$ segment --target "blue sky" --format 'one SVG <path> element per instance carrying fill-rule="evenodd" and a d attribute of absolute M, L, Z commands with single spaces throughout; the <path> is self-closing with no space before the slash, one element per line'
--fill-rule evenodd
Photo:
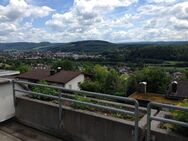
<path fill-rule="evenodd" d="M 54 42 L 67 42 L 83 40 L 104 40 L 114 42 L 126 42 L 149 41 L 188 41 L 188 0 L 0 0 L 0 42 L 18 42 L 22 41 L 35 42 L 41 42 L 45 41 Z"/>

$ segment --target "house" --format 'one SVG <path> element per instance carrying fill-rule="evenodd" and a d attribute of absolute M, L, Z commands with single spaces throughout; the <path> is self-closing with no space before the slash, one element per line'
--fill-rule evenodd
<path fill-rule="evenodd" d="M 188 99 L 188 80 L 182 80 L 180 81 L 173 81 L 169 87 L 166 97 L 172 99 Z"/>
<path fill-rule="evenodd" d="M 173 75 L 174 80 L 178 80 L 182 78 L 184 75 L 182 72 L 174 72 Z"/>
<path fill-rule="evenodd" d="M 138 86 L 138 87 L 137 91 L 130 95 L 129 98 L 133 98 L 137 100 L 138 100 L 140 106 L 146 107 L 147 106 L 149 102 L 156 102 L 160 103 L 171 104 L 175 105 L 179 103 L 180 101 L 181 103 L 181 99 L 173 99 L 166 96 L 169 94 L 164 95 L 166 94 L 153 93 L 149 92 L 147 92 L 147 83 L 145 82 L 140 82 Z M 185 91 L 185 89 L 182 89 L 182 91 Z"/>
<path fill-rule="evenodd" d="M 85 78 L 83 73 L 74 71 L 58 70 L 56 71 L 44 68 L 38 68 L 22 74 L 16 77 L 19 79 L 28 81 L 32 82 L 36 82 L 44 80 L 53 85 L 61 86 L 68 89 L 80 90 L 79 85 L 83 82 Z"/>

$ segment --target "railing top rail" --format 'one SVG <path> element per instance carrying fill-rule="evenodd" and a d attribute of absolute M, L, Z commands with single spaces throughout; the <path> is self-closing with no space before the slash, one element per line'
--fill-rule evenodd
<path fill-rule="evenodd" d="M 151 109 L 154 108 L 166 108 L 174 110 L 179 110 L 183 111 L 188 112 L 188 107 L 177 106 L 168 104 L 164 104 L 155 102 L 150 102 L 147 106 L 147 136 L 146 141 L 150 141 L 151 137 L 150 133 L 151 131 L 150 132 L 151 128 L 151 121 L 153 120 L 163 122 L 169 123 L 181 126 L 188 127 L 188 123 L 187 122 L 177 121 L 179 120 L 169 119 L 164 117 L 154 116 L 151 115 Z"/>
<path fill-rule="evenodd" d="M 108 94 L 99 93 L 86 91 L 81 90 L 77 91 L 79 90 L 72 90 L 64 88 L 59 86 L 55 86 L 43 84 L 40 84 L 29 82 L 17 80 L 13 80 L 13 83 L 33 85 L 34 86 L 39 86 L 53 88 L 61 90 L 68 92 L 80 93 L 83 94 L 95 96 L 101 97 L 108 98 L 116 100 L 120 100 L 133 103 L 133 104 L 137 106 L 139 105 L 138 101 L 132 98 L 128 98 L 119 96 L 116 96 Z"/>
<path fill-rule="evenodd" d="M 85 104 L 86 105 L 95 107 L 100 108 L 107 109 L 105 110 L 110 110 L 116 112 L 118 112 L 126 114 L 134 115 L 134 112 L 129 111 L 121 109 L 110 107 L 97 104 L 90 103 L 88 102 L 84 102 L 80 101 L 67 98 L 61 97 L 60 99 L 63 100 L 77 103 L 81 104 Z M 14 91 L 21 92 L 29 94 L 37 95 L 46 97 L 55 99 L 59 99 L 60 98 L 57 96 L 53 96 L 41 93 L 34 92 L 25 90 L 14 89 L 16 90 Z"/>
<path fill-rule="evenodd" d="M 164 104 L 156 102 L 150 102 L 147 107 L 154 108 L 152 107 L 156 107 L 161 108 L 159 107 L 164 108 L 165 108 L 177 110 L 180 110 L 188 112 L 188 107 L 179 106 L 167 104 Z"/>
<path fill-rule="evenodd" d="M 13 85 L 13 90 L 14 100 L 15 98 L 15 92 L 21 92 L 36 95 L 42 96 L 49 97 L 56 99 L 68 101 L 75 103 L 82 104 L 95 107 L 98 108 L 109 110 L 116 112 L 120 112 L 126 114 L 132 115 L 135 117 L 134 121 L 135 125 L 134 134 L 134 141 L 138 141 L 138 137 L 139 131 L 138 132 L 139 113 L 139 109 L 138 111 L 139 104 L 137 100 L 130 98 L 123 97 L 106 94 L 98 93 L 94 92 L 90 92 L 81 90 L 80 91 L 76 90 L 72 90 L 57 86 L 47 85 L 43 84 L 39 84 L 30 82 L 15 80 L 12 81 Z M 120 109 L 113 107 L 96 104 L 92 103 L 86 102 L 81 101 L 67 98 L 66 97 L 62 97 L 62 93 L 59 93 L 59 96 L 54 96 L 48 95 L 41 93 L 34 92 L 27 90 L 15 89 L 14 85 L 15 83 L 20 84 L 26 84 L 36 86 L 40 86 L 45 87 L 58 89 L 66 92 L 70 92 L 82 94 L 99 97 L 107 98 L 115 100 L 121 100 L 125 102 L 130 102 L 128 103 L 134 104 L 135 108 L 133 112 L 124 109 Z M 62 109 L 61 102 L 59 104 L 59 116 L 61 120 L 61 113 Z"/>

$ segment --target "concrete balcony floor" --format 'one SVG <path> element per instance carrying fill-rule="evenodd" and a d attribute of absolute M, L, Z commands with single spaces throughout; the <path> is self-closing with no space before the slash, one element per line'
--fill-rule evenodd
<path fill-rule="evenodd" d="M 7 122 L 0 123 L 0 141 L 64 141 L 61 139 L 59 139 L 55 137 L 44 133 L 29 127 L 21 124 L 13 120 L 10 120 Z"/>

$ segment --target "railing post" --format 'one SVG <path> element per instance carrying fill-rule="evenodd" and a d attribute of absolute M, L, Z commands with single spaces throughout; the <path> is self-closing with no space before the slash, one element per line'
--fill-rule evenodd
<path fill-rule="evenodd" d="M 151 124 L 151 117 L 150 119 L 151 115 L 151 104 L 150 102 L 147 106 L 147 131 L 146 138 L 147 140 L 145 141 L 150 141 L 150 137 L 152 136 L 150 136 Z"/>
<path fill-rule="evenodd" d="M 137 141 L 138 141 L 139 129 L 139 108 L 138 110 L 139 104 L 137 100 L 135 100 L 135 129 L 134 140 Z"/>
<path fill-rule="evenodd" d="M 16 100 L 15 87 L 15 83 L 13 79 L 12 81 L 12 85 L 13 95 L 13 99 L 14 105 L 16 108 Z"/>
<path fill-rule="evenodd" d="M 62 103 L 61 96 L 61 92 L 59 92 L 59 99 L 58 97 L 59 105 L 59 126 L 61 129 L 61 125 L 62 115 Z"/>

